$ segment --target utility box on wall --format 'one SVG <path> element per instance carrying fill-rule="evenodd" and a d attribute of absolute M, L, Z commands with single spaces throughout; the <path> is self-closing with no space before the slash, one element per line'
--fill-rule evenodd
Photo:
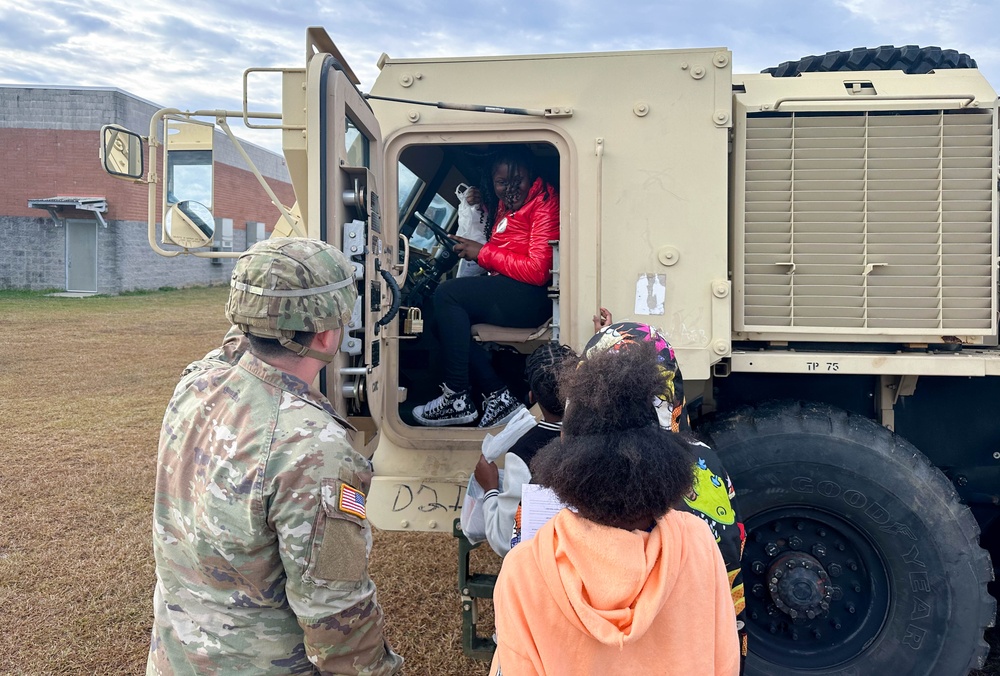
<path fill-rule="evenodd" d="M 217 240 L 219 243 L 219 250 L 226 251 L 232 251 L 233 247 L 233 220 L 230 218 L 215 218 L 216 226 Z"/>
<path fill-rule="evenodd" d="M 265 223 L 257 221 L 248 221 L 246 224 L 246 248 L 248 249 L 257 242 L 266 239 Z"/>
<path fill-rule="evenodd" d="M 229 252 L 233 250 L 233 220 L 230 218 L 215 218 L 215 243 L 212 248 L 213 251 L 224 251 Z M 211 260 L 213 265 L 222 265 L 222 258 L 212 258 Z"/>

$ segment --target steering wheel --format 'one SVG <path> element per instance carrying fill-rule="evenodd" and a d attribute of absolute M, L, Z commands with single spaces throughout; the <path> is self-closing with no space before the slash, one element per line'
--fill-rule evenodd
<path fill-rule="evenodd" d="M 457 242 L 453 240 L 447 231 L 418 211 L 414 211 L 413 214 L 419 222 L 431 230 L 437 240 L 450 251 Z"/>

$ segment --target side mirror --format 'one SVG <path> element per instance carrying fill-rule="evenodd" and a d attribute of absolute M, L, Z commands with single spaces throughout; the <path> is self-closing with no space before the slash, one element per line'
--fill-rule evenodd
<path fill-rule="evenodd" d="M 144 172 L 144 151 L 142 137 L 135 133 L 115 125 L 106 125 L 101 128 L 101 160 L 104 170 L 110 175 L 133 179 L 141 179 Z"/>
<path fill-rule="evenodd" d="M 164 202 L 162 206 L 163 222 L 163 242 L 176 244 L 186 248 L 192 248 L 210 245 L 214 234 L 213 201 L 214 168 L 213 156 L 214 125 L 196 121 L 165 117 L 164 165 L 165 177 Z"/>
<path fill-rule="evenodd" d="M 186 248 L 194 248 L 206 246 L 212 242 L 215 229 L 215 222 L 211 211 L 203 204 L 189 200 L 184 200 L 170 206 L 164 220 L 164 239 Z"/>

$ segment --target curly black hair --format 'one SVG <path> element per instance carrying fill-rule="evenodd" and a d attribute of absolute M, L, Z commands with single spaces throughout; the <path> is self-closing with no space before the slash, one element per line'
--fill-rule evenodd
<path fill-rule="evenodd" d="M 656 347 L 651 341 L 631 344 L 630 349 L 592 354 L 575 368 L 562 372 L 559 384 L 564 397 L 569 403 L 564 426 L 565 433 L 577 435 L 609 433 L 658 423 L 652 401 L 665 390 L 665 373 L 658 367 Z"/>
<path fill-rule="evenodd" d="M 626 351 L 600 354 L 580 363 L 576 369 L 563 371 L 559 383 L 560 391 L 567 402 L 563 425 L 563 437 L 540 450 L 530 465 L 533 480 L 554 490 L 559 498 L 589 520 L 608 526 L 625 527 L 645 519 L 656 519 L 664 514 L 690 490 L 693 482 L 694 457 L 686 436 L 660 428 L 652 404 L 655 397 L 664 391 L 664 377 L 656 363 L 654 344 L 646 343 Z"/>
<path fill-rule="evenodd" d="M 540 406 L 553 415 L 560 416 L 564 413 L 563 398 L 559 395 L 558 382 L 558 375 L 565 365 L 576 362 L 577 356 L 574 350 L 568 346 L 551 341 L 535 349 L 527 358 L 524 371 L 526 380 L 535 400 Z"/>
<path fill-rule="evenodd" d="M 256 356 L 264 358 L 291 358 L 302 359 L 292 351 L 284 346 L 276 339 L 260 337 L 250 334 L 246 334 L 250 345 L 250 351 Z M 313 341 L 316 335 L 314 332 L 297 331 L 291 339 L 304 347 L 311 347 Z"/>

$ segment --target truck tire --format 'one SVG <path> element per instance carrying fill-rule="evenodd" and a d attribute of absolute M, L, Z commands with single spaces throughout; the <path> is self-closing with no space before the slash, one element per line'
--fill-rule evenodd
<path fill-rule="evenodd" d="M 997 602 L 986 591 L 993 572 L 987 552 L 979 547 L 977 523 L 948 480 L 914 446 L 873 421 L 820 403 L 774 402 L 725 414 L 704 428 L 733 480 L 748 533 L 743 559 L 750 655 L 746 673 L 760 675 L 900 674 L 938 676 L 963 675 L 982 665 L 990 649 L 982 634 L 993 622 Z"/>
<path fill-rule="evenodd" d="M 776 77 L 792 77 L 801 73 L 876 70 L 901 70 L 909 74 L 917 74 L 926 73 L 936 69 L 955 68 L 976 68 L 976 61 L 966 54 L 950 49 L 944 50 L 938 47 L 927 47 L 923 48 L 913 45 L 903 47 L 883 46 L 875 48 L 856 48 L 849 51 L 832 51 L 822 55 L 807 56 L 795 61 L 789 61 L 762 71 Z"/>

